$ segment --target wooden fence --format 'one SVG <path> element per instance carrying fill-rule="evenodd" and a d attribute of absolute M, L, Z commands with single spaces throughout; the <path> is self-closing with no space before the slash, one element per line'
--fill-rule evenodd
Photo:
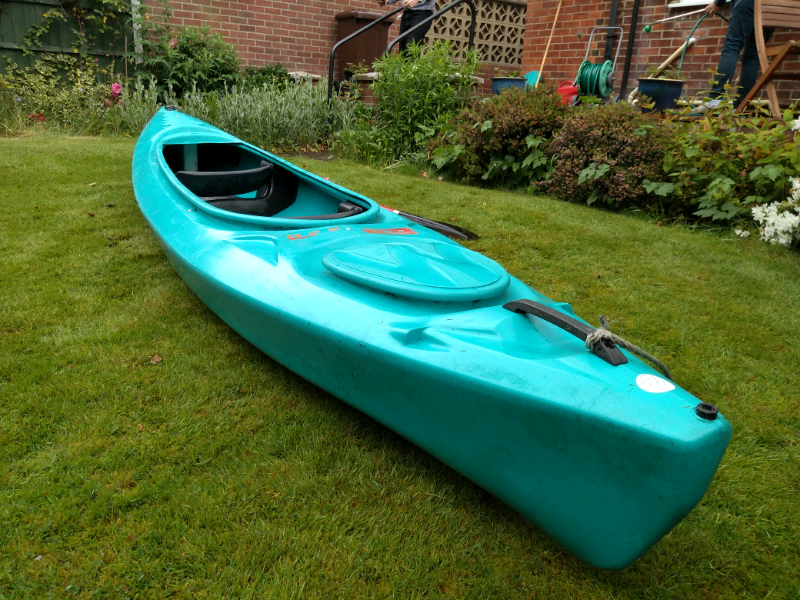
<path fill-rule="evenodd" d="M 44 14 L 61 6 L 59 0 L 0 0 L 0 72 L 6 71 L 7 59 L 22 68 L 32 66 L 43 53 L 54 53 L 75 54 L 74 47 L 79 40 L 78 36 L 73 30 L 77 26 L 74 20 L 55 20 L 39 40 L 39 45 L 27 47 L 23 39 L 30 33 L 32 27 L 40 25 Z M 112 60 L 116 61 L 118 71 L 122 68 L 121 61 L 127 41 L 127 50 L 133 52 L 133 34 L 130 21 L 130 13 L 120 17 L 122 22 L 115 33 L 110 31 L 99 33 L 89 28 L 87 33 L 94 46 L 85 53 L 96 58 L 103 68 Z"/>

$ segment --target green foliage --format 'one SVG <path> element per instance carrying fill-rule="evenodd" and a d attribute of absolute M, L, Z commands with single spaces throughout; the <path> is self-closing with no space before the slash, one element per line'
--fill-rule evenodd
<path fill-rule="evenodd" d="M 663 180 L 662 167 L 665 152 L 672 146 L 670 131 L 627 104 L 616 103 L 602 106 L 590 107 L 572 112 L 552 144 L 555 160 L 551 179 L 542 186 L 562 200 L 592 203 L 601 198 L 608 207 L 619 209 L 634 206 L 649 207 L 652 196 L 644 187 L 644 182 L 659 182 Z"/>
<path fill-rule="evenodd" d="M 472 77 L 478 66 L 477 52 L 469 51 L 462 62 L 454 61 L 451 44 L 439 41 L 424 47 L 413 45 L 404 53 L 392 53 L 375 62 L 374 67 L 379 76 L 372 85 L 375 101 L 374 115 L 368 124 L 359 124 L 339 138 L 339 142 L 342 152 L 353 157 L 361 155 L 364 160 L 376 160 L 386 163 L 417 154 L 424 148 L 426 143 L 447 120 L 452 118 L 466 103 L 472 88 Z M 373 144 L 373 150 L 362 151 L 360 146 L 366 143 Z"/>
<path fill-rule="evenodd" d="M 350 74 L 350 76 L 367 73 L 371 72 L 373 68 L 371 64 L 362 61 L 358 63 L 349 63 L 345 66 L 344 71 L 345 75 Z"/>
<path fill-rule="evenodd" d="M 24 109 L 21 105 L 23 99 L 14 91 L 12 83 L 8 76 L 0 74 L 0 136 L 12 136 L 25 129 L 26 123 L 26 119 Z"/>
<path fill-rule="evenodd" d="M 396 151 L 391 140 L 385 137 L 379 126 L 375 124 L 370 115 L 364 116 L 362 113 L 362 118 L 355 121 L 349 126 L 341 130 L 337 135 L 333 146 L 338 157 L 356 161 L 375 167 L 383 166 L 393 162 L 396 156 Z"/>
<path fill-rule="evenodd" d="M 498 155 L 494 156 L 482 178 L 485 181 L 501 182 L 510 187 L 515 187 L 521 185 L 527 185 L 532 181 L 538 181 L 547 177 L 550 170 L 550 162 L 540 147 L 548 145 L 548 141 L 541 137 L 530 135 L 526 138 L 527 154 L 520 162 L 514 155 L 508 154 L 502 156 Z"/>
<path fill-rule="evenodd" d="M 164 95 L 170 90 L 177 97 L 194 88 L 202 92 L 219 91 L 236 84 L 240 77 L 238 56 L 234 47 L 226 42 L 219 33 L 212 33 L 209 27 L 184 27 L 175 33 L 169 24 L 170 12 L 164 5 L 160 18 L 152 22 L 149 18 L 138 17 L 137 22 L 142 32 L 142 61 L 136 71 L 146 78 L 153 78 L 158 82 L 159 90 Z"/>
<path fill-rule="evenodd" d="M 611 168 L 609 164 L 599 164 L 592 162 L 587 168 L 583 169 L 579 175 L 578 180 L 579 185 L 589 181 L 590 186 L 594 181 L 603 177 Z M 596 186 L 592 191 L 587 200 L 587 204 L 591 205 L 594 202 L 601 197 L 601 193 Z M 607 195 L 603 195 L 602 199 L 609 203 L 612 201 Z"/>
<path fill-rule="evenodd" d="M 645 71 L 641 76 L 641 78 L 652 79 L 665 79 L 685 81 L 686 77 L 681 75 L 680 71 L 677 66 L 671 65 L 660 70 L 659 65 L 648 65 Z"/>
<path fill-rule="evenodd" d="M 79 133 L 138 135 L 162 104 L 155 77 L 148 81 L 138 78 L 123 86 L 98 83 L 95 63 L 76 57 L 47 55 L 31 69 L 19 70 L 13 64 L 0 83 L 0 135 L 15 135 L 22 130 L 37 126 Z M 212 92 L 203 92 L 195 84 L 179 98 L 168 88 L 163 100 L 244 140 L 274 151 L 329 147 L 336 131 L 354 124 L 364 109 L 354 98 L 335 98 L 329 105 L 324 84 L 314 86 L 310 81 L 287 84 L 278 78 L 257 87 L 250 85 Z M 109 69 L 103 75 L 113 80 L 114 73 Z"/>
<path fill-rule="evenodd" d="M 437 168 L 445 168 L 458 178 L 474 184 L 514 187 L 543 179 L 548 175 L 550 162 L 546 158 L 550 153 L 551 138 L 561 129 L 564 118 L 569 109 L 562 104 L 560 98 L 550 86 L 543 85 L 538 88 L 524 90 L 509 88 L 499 95 L 473 102 L 451 126 L 445 128 L 437 139 L 429 145 L 433 161 Z"/>
<path fill-rule="evenodd" d="M 777 121 L 762 115 L 745 120 L 733 114 L 733 98 L 728 94 L 714 115 L 707 113 L 703 118 L 687 120 L 680 113 L 668 118 L 668 125 L 673 130 L 678 148 L 665 157 L 663 165 L 665 176 L 675 186 L 669 195 L 673 201 L 683 206 L 685 211 L 703 219 L 715 221 L 737 221 L 749 215 L 750 208 L 756 204 L 783 201 L 789 193 L 789 178 L 800 175 L 800 139 L 795 131 L 792 110 L 785 111 L 782 120 Z"/>
<path fill-rule="evenodd" d="M 72 42 L 72 48 L 75 53 L 85 54 L 89 50 L 95 47 L 96 43 L 95 35 L 109 31 L 113 32 L 115 38 L 121 38 L 124 23 L 128 20 L 130 13 L 130 3 L 125 0 L 60 0 L 54 8 L 45 12 L 40 23 L 32 27 L 23 39 L 25 46 L 40 46 L 42 36 L 46 36 L 53 24 L 59 21 L 67 23 L 75 38 Z"/>
<path fill-rule="evenodd" d="M 266 85 L 274 86 L 281 89 L 285 89 L 288 85 L 293 85 L 294 81 L 287 70 L 279 63 L 261 67 L 248 66 L 242 70 L 239 74 L 237 82 L 237 86 L 241 88 L 251 89 L 260 88 Z"/>
<path fill-rule="evenodd" d="M 9 63 L 4 81 L 3 104 L 4 108 L 0 113 L 6 133 L 13 133 L 12 129 L 37 123 L 79 134 L 100 133 L 103 129 L 106 107 L 103 102 L 110 96 L 110 85 L 99 81 L 96 63 L 81 56 L 56 55 L 44 54 L 33 67 L 19 69 L 17 65 Z M 113 72 L 111 67 L 102 74 L 113 81 Z"/>

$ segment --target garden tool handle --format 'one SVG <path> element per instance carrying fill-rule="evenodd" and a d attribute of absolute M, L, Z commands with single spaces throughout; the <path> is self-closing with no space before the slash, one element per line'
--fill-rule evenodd
<path fill-rule="evenodd" d="M 546 59 L 553 36 L 556 25 L 562 4 L 564 0 L 559 0 L 555 16 L 551 30 L 547 43 L 540 68 L 536 83 L 534 88 L 538 88 L 538 86 L 542 79 Z"/>

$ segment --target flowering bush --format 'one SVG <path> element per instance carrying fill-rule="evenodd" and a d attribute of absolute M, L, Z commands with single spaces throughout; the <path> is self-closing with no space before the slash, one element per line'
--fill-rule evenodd
<path fill-rule="evenodd" d="M 104 119 L 105 129 L 119 135 L 123 121 L 121 109 L 124 105 L 122 98 L 122 87 L 120 83 L 116 82 L 111 85 L 110 90 L 109 97 L 105 99 L 105 105 L 108 109 L 105 114 Z"/>
<path fill-rule="evenodd" d="M 114 107 L 120 105 L 125 105 L 121 97 L 122 91 L 122 87 L 120 83 L 112 83 L 110 91 L 109 98 L 106 98 L 105 103 L 106 107 Z"/>
<path fill-rule="evenodd" d="M 785 202 L 775 202 L 757 206 L 752 209 L 752 217 L 760 227 L 761 239 L 772 244 L 780 244 L 788 248 L 795 243 L 800 242 L 800 179 L 790 178 L 791 194 Z"/>
<path fill-rule="evenodd" d="M 212 33 L 208 27 L 183 27 L 176 35 L 168 25 L 169 13 L 166 11 L 163 24 L 146 28 L 146 33 L 143 37 L 143 59 L 137 70 L 145 79 L 154 78 L 158 83 L 160 93 L 166 93 L 169 88 L 178 98 L 193 88 L 202 92 L 223 90 L 236 84 L 239 73 L 239 60 L 235 48 L 230 44 L 226 43 L 219 33 Z"/>

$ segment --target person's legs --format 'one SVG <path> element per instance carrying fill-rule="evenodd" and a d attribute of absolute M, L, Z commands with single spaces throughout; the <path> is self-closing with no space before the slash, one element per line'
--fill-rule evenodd
<path fill-rule="evenodd" d="M 401 35 L 406 32 L 410 28 L 408 24 L 409 17 L 413 11 L 408 10 L 404 10 L 401 17 L 399 33 Z M 403 38 L 399 41 L 398 46 L 399 52 L 404 52 L 409 42 L 408 36 Z"/>
<path fill-rule="evenodd" d="M 709 94 L 710 98 L 717 98 L 723 94 L 725 86 L 732 78 L 735 72 L 740 52 L 750 38 L 754 38 L 754 0 L 735 0 L 731 9 L 731 15 L 717 70 L 718 74 Z"/>
<path fill-rule="evenodd" d="M 738 106 L 742 99 L 745 97 L 755 84 L 757 80 L 760 66 L 755 37 L 755 30 L 753 30 L 744 47 L 741 60 L 742 65 L 738 85 L 738 95 L 735 106 Z M 764 28 L 764 36 L 765 42 L 769 40 L 775 28 Z"/>
<path fill-rule="evenodd" d="M 411 10 L 404 11 L 401 19 L 400 32 L 401 34 L 417 25 L 432 15 L 433 11 L 421 10 L 417 11 Z M 405 51 L 408 46 L 415 42 L 422 43 L 432 23 L 430 22 L 399 42 L 399 48 L 400 52 Z"/>

